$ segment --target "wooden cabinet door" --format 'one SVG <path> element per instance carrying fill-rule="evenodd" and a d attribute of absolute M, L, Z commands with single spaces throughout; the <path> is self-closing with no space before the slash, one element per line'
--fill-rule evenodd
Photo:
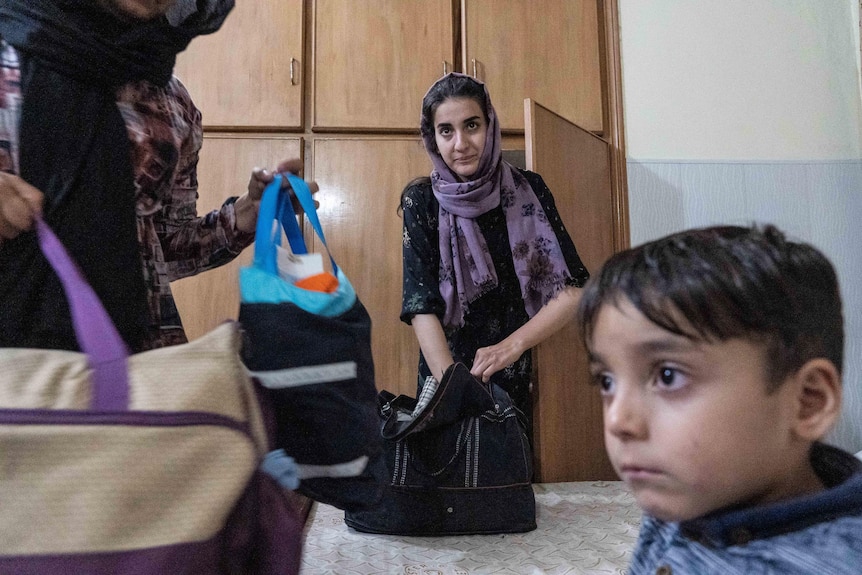
<path fill-rule="evenodd" d="M 204 126 L 210 128 L 258 127 L 271 129 L 293 129 L 302 127 L 304 47 L 303 0 L 244 0 L 238 2 L 220 30 L 211 35 L 196 38 L 178 58 L 175 73 L 188 88 L 202 114 Z"/>
<path fill-rule="evenodd" d="M 537 383 L 534 393 L 534 436 L 537 482 L 617 480 L 604 448 L 602 403 L 598 390 L 589 384 L 589 362 L 575 321 L 538 346 L 535 352 Z M 604 261 L 614 253 L 614 209 L 611 191 L 610 166 L 610 147 L 608 142 L 528 99 L 525 106 L 527 168 L 542 175 L 553 195 L 561 218 L 573 240 L 581 258 L 590 273 L 596 273 Z"/>
<path fill-rule="evenodd" d="M 430 86 L 447 70 L 453 70 L 453 25 L 451 0 L 377 0 L 373 2 L 363 2 L 340 0 L 314 0 L 313 25 L 313 129 L 401 130 L 418 128 L 422 97 Z"/>
<path fill-rule="evenodd" d="M 199 215 L 218 208 L 230 196 L 240 195 L 246 191 L 251 170 L 255 167 L 274 167 L 283 159 L 301 157 L 302 139 L 297 137 L 215 135 L 205 136 L 198 166 L 199 196 L 197 207 Z M 172 283 L 171 287 L 189 340 L 206 333 L 225 320 L 238 318 L 239 296 L 238 273 L 241 266 L 249 265 L 253 258 L 253 246 L 249 246 L 229 264 Z"/>
<path fill-rule="evenodd" d="M 331 139 L 316 139 L 313 144 L 313 177 L 321 189 L 315 196 L 320 205 L 318 212 L 329 246 L 336 261 L 351 281 L 372 319 L 372 340 L 377 388 L 415 397 L 417 376 L 419 346 L 411 327 L 400 321 L 402 286 L 402 220 L 397 210 L 402 189 L 414 177 L 430 174 L 431 165 L 419 138 L 403 138 Z"/>
<path fill-rule="evenodd" d="M 523 102 L 526 97 L 543 103 L 567 119 L 589 130 L 601 132 L 603 125 L 599 47 L 598 0 L 462 0 L 462 41 L 463 71 L 486 82 L 503 130 L 524 130 Z"/>

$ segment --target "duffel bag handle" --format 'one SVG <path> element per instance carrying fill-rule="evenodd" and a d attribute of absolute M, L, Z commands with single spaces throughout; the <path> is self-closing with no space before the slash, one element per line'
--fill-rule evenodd
<path fill-rule="evenodd" d="M 90 409 L 94 411 L 124 411 L 128 409 L 129 399 L 129 385 L 127 364 L 128 350 L 111 319 L 98 297 L 53 231 L 41 218 L 36 219 L 36 229 L 40 248 L 60 280 L 67 298 L 79 348 L 87 355 L 92 374 L 92 388 Z"/>
<path fill-rule="evenodd" d="M 464 363 L 456 362 L 449 366 L 424 406 L 421 413 L 410 416 L 405 412 L 405 408 L 414 409 L 419 400 L 401 396 L 390 400 L 388 407 L 384 405 L 381 411 L 385 413 L 381 431 L 382 437 L 387 440 L 396 441 L 403 439 L 412 434 L 443 425 L 452 425 L 463 418 L 478 416 L 487 411 L 495 411 L 497 407 L 489 385 L 473 377 Z"/>

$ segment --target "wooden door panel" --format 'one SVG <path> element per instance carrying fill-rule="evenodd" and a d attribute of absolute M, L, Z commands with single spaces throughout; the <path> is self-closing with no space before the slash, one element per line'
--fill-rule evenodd
<path fill-rule="evenodd" d="M 617 479 L 604 450 L 601 398 L 597 390 L 589 384 L 588 360 L 575 321 L 536 348 L 537 385 L 534 394 L 534 431 L 537 481 L 546 482 Z M 525 103 L 526 146 L 527 168 L 541 175 L 552 192 L 559 212 L 587 269 L 593 274 L 614 251 L 614 210 L 612 200 L 610 174 L 610 148 L 608 142 L 528 99 Z"/>
<path fill-rule="evenodd" d="M 205 126 L 214 128 L 251 127 L 289 129 L 302 128 L 304 47 L 303 0 L 244 0 L 237 3 L 220 30 L 213 34 L 196 38 L 178 58 L 175 73 L 188 88 L 201 112 Z"/>
<path fill-rule="evenodd" d="M 313 144 L 313 177 L 321 188 L 316 197 L 320 204 L 318 212 L 328 243 L 336 261 L 351 281 L 372 319 L 372 338 L 377 388 L 415 396 L 419 348 L 412 328 L 400 321 L 402 286 L 402 220 L 397 211 L 403 187 L 413 178 L 430 173 L 431 166 L 426 153 L 418 138 L 360 139 L 318 139 Z"/>
<path fill-rule="evenodd" d="M 250 172 L 255 167 L 275 167 L 279 161 L 289 158 L 299 158 L 302 154 L 302 139 L 297 137 L 209 135 L 204 138 L 198 166 L 199 193 L 198 215 L 219 207 L 230 196 L 243 194 L 247 189 Z M 238 318 L 239 296 L 238 273 L 241 266 L 249 265 L 253 258 L 253 246 L 249 246 L 229 264 L 172 283 L 171 287 L 188 337 L 194 339 L 206 333 L 225 320 Z"/>
<path fill-rule="evenodd" d="M 470 75 L 475 75 L 486 82 L 503 130 L 523 130 L 523 100 L 528 97 L 540 101 L 566 118 L 591 131 L 601 132 L 603 125 L 598 3 L 593 0 L 462 0 L 462 38 L 463 70 Z"/>
<path fill-rule="evenodd" d="M 445 62 L 449 71 L 453 70 L 453 26 L 451 0 L 378 0 L 372 3 L 337 0 L 314 0 L 313 28 L 314 64 L 313 129 L 401 130 L 418 128 L 422 98 L 430 85 L 442 75 Z"/>

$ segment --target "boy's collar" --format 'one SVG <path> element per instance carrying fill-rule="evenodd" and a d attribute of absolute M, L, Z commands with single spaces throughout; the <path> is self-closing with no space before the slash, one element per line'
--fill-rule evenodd
<path fill-rule="evenodd" d="M 821 522 L 828 521 L 842 516 L 862 513 L 862 461 L 842 450 L 820 443 L 814 443 L 811 453 L 811 464 L 828 489 L 810 495 L 751 508 L 716 513 L 679 524 L 682 535 L 710 547 L 724 547 L 745 544 L 753 540 L 767 538 L 799 530 Z"/>
<path fill-rule="evenodd" d="M 197 4 L 196 0 L 176 0 L 175 4 L 170 8 L 166 14 L 169 23 L 173 26 L 178 26 L 192 15 L 197 12 Z"/>

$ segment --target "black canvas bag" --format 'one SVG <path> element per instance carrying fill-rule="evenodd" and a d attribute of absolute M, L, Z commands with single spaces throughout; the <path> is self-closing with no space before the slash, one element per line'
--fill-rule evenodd
<path fill-rule="evenodd" d="M 464 364 L 456 363 L 449 367 L 437 386 L 430 377 L 418 399 L 402 395 L 397 397 L 385 390 L 378 394 L 381 431 L 390 481 L 384 488 L 381 500 L 373 507 L 345 513 L 345 523 L 358 531 L 383 534 L 422 535 L 486 534 L 524 532 L 535 529 L 535 500 L 532 488 L 532 455 L 524 425 L 524 416 L 513 404 L 507 393 L 497 385 L 483 383 L 474 378 Z"/>

